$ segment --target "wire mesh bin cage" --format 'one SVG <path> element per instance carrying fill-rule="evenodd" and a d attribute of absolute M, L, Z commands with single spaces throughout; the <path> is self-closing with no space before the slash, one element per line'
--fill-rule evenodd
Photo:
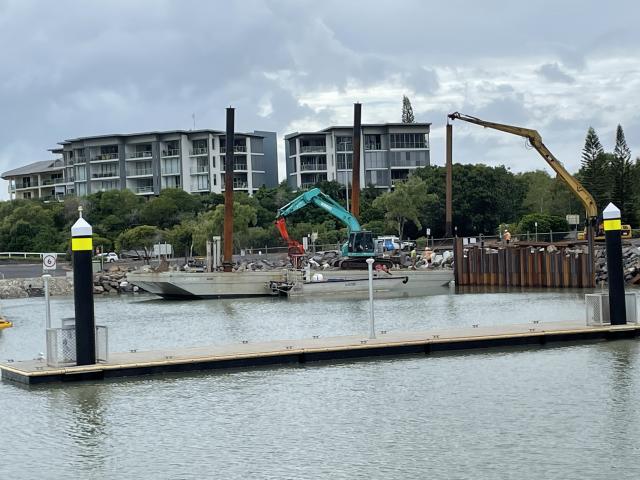
<path fill-rule="evenodd" d="M 587 325 L 610 325 L 609 298 L 608 293 L 598 293 L 596 294 L 585 294 L 586 320 Z M 633 292 L 625 292 L 625 299 L 626 319 L 627 323 L 638 324 L 637 309 L 637 295 Z"/>
<path fill-rule="evenodd" d="M 47 364 L 54 367 L 69 366 L 76 365 L 76 339 L 75 326 L 67 323 L 64 327 L 47 329 Z M 108 331 L 106 326 L 96 326 L 96 362 L 108 362 Z"/>

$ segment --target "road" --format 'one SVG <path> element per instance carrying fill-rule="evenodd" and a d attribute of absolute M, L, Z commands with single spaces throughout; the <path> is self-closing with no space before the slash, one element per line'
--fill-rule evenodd
<path fill-rule="evenodd" d="M 25 278 L 32 278 L 41 276 L 43 272 L 41 263 L 23 264 L 18 264 L 9 263 L 5 264 L 0 264 L 0 279 L 4 278 L 8 279 Z M 71 271 L 71 265 L 68 263 L 58 262 L 57 267 L 58 267 L 54 272 L 48 272 L 54 276 L 65 276 L 67 271 Z"/>

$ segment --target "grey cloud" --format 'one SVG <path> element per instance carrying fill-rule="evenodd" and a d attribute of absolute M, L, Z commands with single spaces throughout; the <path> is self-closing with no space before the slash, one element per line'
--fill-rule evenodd
<path fill-rule="evenodd" d="M 547 80 L 552 82 L 571 83 L 575 83 L 575 78 L 570 75 L 564 71 L 562 69 L 558 63 L 547 63 L 539 67 L 536 72 L 542 77 Z"/>

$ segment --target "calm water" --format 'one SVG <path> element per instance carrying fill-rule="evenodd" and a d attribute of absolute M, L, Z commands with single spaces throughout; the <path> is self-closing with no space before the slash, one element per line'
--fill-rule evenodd
<path fill-rule="evenodd" d="M 97 478 L 283 478 L 612 479 L 640 479 L 640 341 L 624 341 L 565 347 L 324 364 L 230 372 L 147 377 L 141 379 L 25 388 L 6 382 L 0 383 L 0 479 Z M 310 301 L 255 300 L 168 302 L 142 297 L 96 298 L 97 323 L 108 325 L 112 351 L 282 338 L 367 333 L 367 304 L 363 301 L 336 300 Z M 583 316 L 582 292 L 536 292 L 528 293 L 472 294 L 379 300 L 376 305 L 377 329 L 408 330 L 444 326 L 575 319 Z M 0 335 L 0 360 L 33 358 L 44 349 L 44 300 L 2 300 L 3 311 L 16 325 Z M 53 300 L 53 320 L 73 315 L 72 298 Z"/>

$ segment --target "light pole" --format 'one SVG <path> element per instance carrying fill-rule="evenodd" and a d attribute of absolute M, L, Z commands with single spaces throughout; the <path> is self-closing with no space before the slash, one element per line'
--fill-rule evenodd
<path fill-rule="evenodd" d="M 537 243 L 538 239 L 538 230 L 537 232 L 538 227 L 538 223 L 537 221 L 534 223 L 535 227 L 535 240 Z"/>

